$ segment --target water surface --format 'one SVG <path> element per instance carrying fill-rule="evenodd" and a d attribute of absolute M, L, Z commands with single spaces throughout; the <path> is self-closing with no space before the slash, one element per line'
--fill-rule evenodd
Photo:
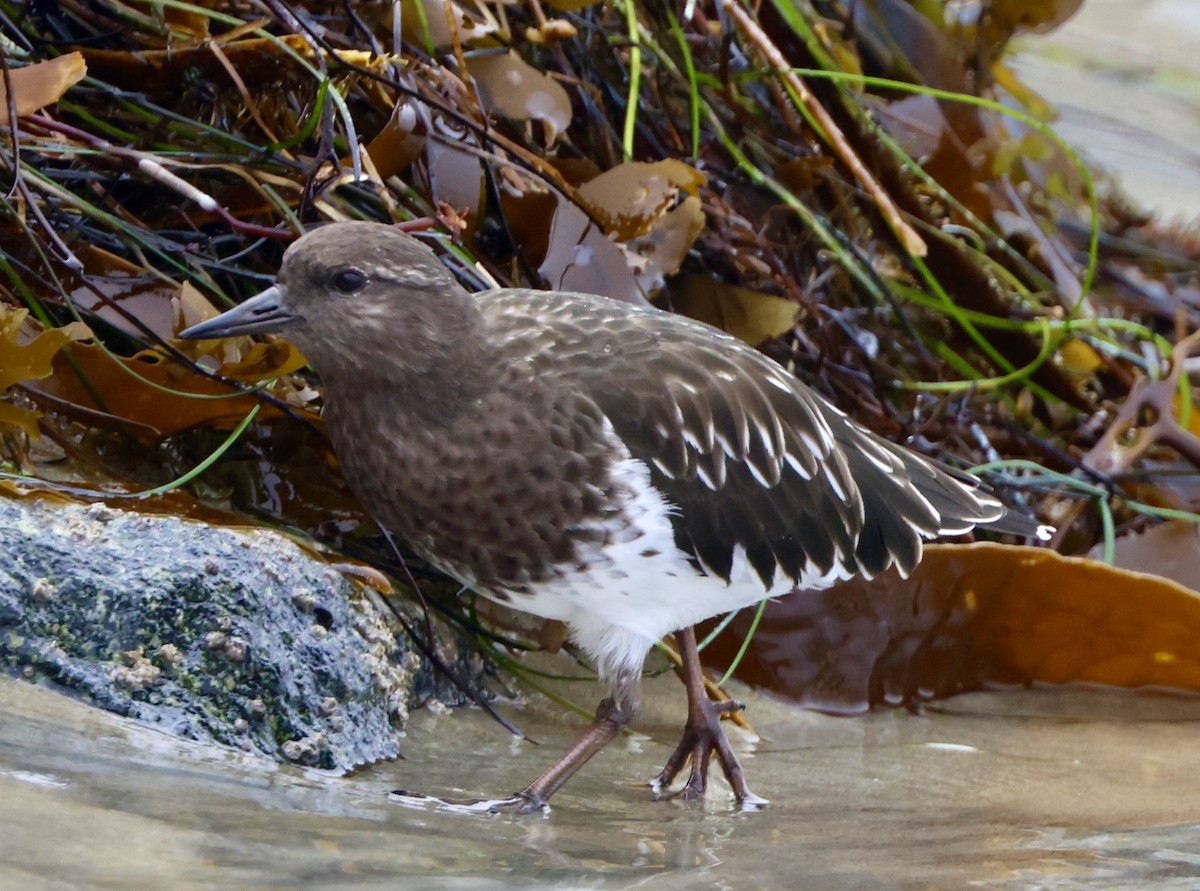
<path fill-rule="evenodd" d="M 0 888 L 605 888 L 722 889 L 774 887 L 851 888 L 1151 888 L 1200 886 L 1200 701 L 1104 692 L 1015 691 L 964 696 L 917 716 L 903 711 L 849 720 L 805 713 L 750 695 L 751 716 L 765 738 L 756 743 L 739 732 L 753 789 L 773 802 L 763 813 L 735 811 L 721 786 L 705 805 L 653 801 L 645 785 L 665 758 L 684 704 L 674 677 L 651 681 L 644 734 L 621 740 L 566 787 L 549 816 L 468 816 L 400 807 L 387 800 L 390 789 L 403 787 L 445 794 L 502 794 L 517 788 L 543 767 L 580 726 L 553 704 L 535 704 L 509 713 L 541 746 L 517 740 L 476 709 L 415 715 L 402 759 L 341 780 L 185 743 L 16 680 L 0 680 Z"/>

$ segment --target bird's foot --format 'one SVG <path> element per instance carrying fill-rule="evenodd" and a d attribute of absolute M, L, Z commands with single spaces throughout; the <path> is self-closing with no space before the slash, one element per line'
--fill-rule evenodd
<path fill-rule="evenodd" d="M 753 793 L 746 784 L 744 772 L 721 724 L 721 716 L 742 710 L 744 706 L 738 702 L 730 700 L 718 703 L 704 697 L 697 707 L 691 708 L 682 738 L 661 772 L 650 784 L 658 797 L 696 800 L 704 797 L 710 763 L 714 752 L 739 804 L 744 810 L 758 810 L 769 802 Z M 683 768 L 690 761 L 691 767 L 688 779 L 681 788 L 671 791 L 670 786 Z"/>
<path fill-rule="evenodd" d="M 594 720 L 573 746 L 523 790 L 507 798 L 497 799 L 447 799 L 403 791 L 394 791 L 390 797 L 393 802 L 407 806 L 461 813 L 484 814 L 515 813 L 520 814 L 549 813 L 549 800 L 578 769 L 612 740 L 629 721 L 637 708 L 636 697 L 628 692 L 620 697 L 610 697 L 600 703 Z"/>
<path fill-rule="evenodd" d="M 497 799 L 479 798 L 444 798 L 403 790 L 395 790 L 389 796 L 390 800 L 403 806 L 457 813 L 492 815 L 503 813 L 526 814 L 540 813 L 545 815 L 551 809 L 548 802 L 545 798 L 523 791 L 506 798 Z"/>

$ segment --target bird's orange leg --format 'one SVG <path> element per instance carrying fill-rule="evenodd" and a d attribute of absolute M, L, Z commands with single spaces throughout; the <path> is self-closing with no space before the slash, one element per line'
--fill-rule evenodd
<path fill-rule="evenodd" d="M 763 807 L 768 801 L 757 796 L 748 788 L 742 767 L 729 742 L 721 723 L 721 716 L 744 707 L 736 701 L 715 702 L 710 699 L 704 687 L 704 679 L 693 627 L 675 632 L 682 660 L 688 703 L 688 717 L 681 740 L 652 785 L 660 794 L 667 789 L 686 763 L 691 762 L 691 772 L 683 787 L 672 793 L 665 793 L 663 797 L 679 797 L 685 799 L 698 799 L 704 796 L 711 757 L 715 753 L 739 804 L 747 808 Z"/>

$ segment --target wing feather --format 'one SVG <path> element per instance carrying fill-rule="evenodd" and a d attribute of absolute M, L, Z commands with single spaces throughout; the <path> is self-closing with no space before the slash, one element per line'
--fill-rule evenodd
<path fill-rule="evenodd" d="M 677 509 L 672 516 L 677 544 L 707 572 L 729 581 L 739 549 L 768 591 L 782 578 L 792 583 L 834 571 L 874 575 L 893 565 L 906 574 L 920 560 L 922 540 L 1003 519 L 1006 510 L 970 478 L 881 438 L 860 427 L 766 357 L 716 329 L 679 317 L 587 295 L 560 295 L 497 290 L 483 295 L 485 312 L 507 361 L 527 362 L 533 374 L 550 375 L 592 399 L 630 451 L 651 468 L 651 481 Z"/>

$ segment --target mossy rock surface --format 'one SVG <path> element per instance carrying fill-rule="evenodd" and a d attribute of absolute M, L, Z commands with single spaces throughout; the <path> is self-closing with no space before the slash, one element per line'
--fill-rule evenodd
<path fill-rule="evenodd" d="M 179 518 L 112 509 L 103 505 L 59 505 L 45 501 L 0 499 L 0 667 L 34 681 L 62 685 L 97 706 L 156 725 L 174 735 L 258 752 L 282 760 L 341 772 L 396 755 L 407 710 L 416 700 L 414 678 L 428 691 L 428 666 L 394 637 L 374 605 L 334 569 L 312 558 L 285 537 L 266 531 L 219 528 Z"/>

